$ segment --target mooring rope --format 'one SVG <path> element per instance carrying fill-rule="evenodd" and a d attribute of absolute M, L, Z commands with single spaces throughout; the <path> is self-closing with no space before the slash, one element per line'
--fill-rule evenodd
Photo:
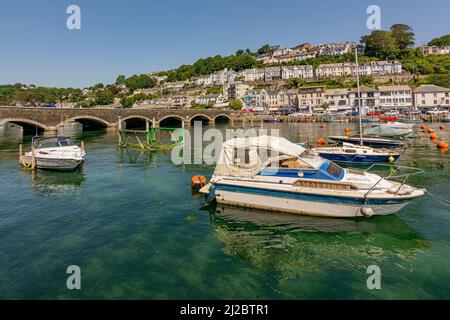
<path fill-rule="evenodd" d="M 440 204 L 445 206 L 450 207 L 450 201 L 443 198 L 432 193 L 427 190 L 426 189 L 426 193 L 431 196 L 434 200 Z"/>

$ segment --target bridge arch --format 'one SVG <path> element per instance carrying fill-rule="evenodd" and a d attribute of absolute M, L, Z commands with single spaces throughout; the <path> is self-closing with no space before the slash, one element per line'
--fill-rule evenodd
<path fill-rule="evenodd" d="M 189 121 L 191 124 L 195 122 L 196 121 L 209 122 L 213 122 L 213 119 L 212 119 L 208 116 L 204 114 L 197 114 L 193 116 L 189 119 Z"/>
<path fill-rule="evenodd" d="M 132 115 L 121 119 L 123 126 L 125 123 L 125 127 L 129 128 L 138 129 L 142 129 L 146 128 L 146 122 L 148 122 L 152 127 L 153 123 L 153 119 L 151 119 L 147 117 L 139 115 Z"/>
<path fill-rule="evenodd" d="M 74 121 L 78 122 L 82 124 L 84 129 L 85 126 L 92 127 L 108 128 L 111 124 L 105 120 L 98 117 L 86 115 L 79 115 L 81 116 L 72 117 L 67 119 L 63 121 L 57 125 L 57 128 L 61 127 L 70 122 L 74 122 Z"/>
<path fill-rule="evenodd" d="M 226 114 L 220 114 L 214 117 L 214 122 L 231 122 L 232 120 L 231 116 Z"/>
<path fill-rule="evenodd" d="M 18 118 L 7 118 L 5 119 L 1 119 L 3 122 L 7 122 L 15 124 L 20 126 L 24 128 L 24 129 L 27 127 L 32 127 L 36 128 L 36 127 L 42 130 L 48 130 L 52 129 L 48 126 L 44 124 L 30 119 Z"/>
<path fill-rule="evenodd" d="M 167 115 L 159 120 L 159 126 L 162 127 L 180 127 L 182 126 L 184 122 L 184 118 L 180 116 L 176 115 Z"/>

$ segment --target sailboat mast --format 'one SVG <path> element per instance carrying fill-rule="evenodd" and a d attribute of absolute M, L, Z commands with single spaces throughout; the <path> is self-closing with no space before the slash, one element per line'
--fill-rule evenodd
<path fill-rule="evenodd" d="M 360 84 L 359 71 L 358 52 L 358 48 L 359 47 L 355 46 L 356 67 L 356 69 L 357 87 L 358 101 L 358 111 L 359 123 L 360 141 L 360 145 L 363 145 L 362 128 L 361 108 L 361 99 Z"/>

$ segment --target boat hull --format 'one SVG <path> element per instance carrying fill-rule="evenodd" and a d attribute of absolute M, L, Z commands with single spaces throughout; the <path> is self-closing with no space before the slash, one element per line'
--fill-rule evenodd
<path fill-rule="evenodd" d="M 263 194 L 251 193 L 234 190 L 226 190 L 219 187 L 215 190 L 217 203 L 248 208 L 254 208 L 272 211 L 284 212 L 305 215 L 328 217 L 341 218 L 364 217 L 362 213 L 363 203 L 340 202 L 338 201 L 329 202 L 321 201 L 312 201 L 300 198 L 289 198 L 276 196 L 268 194 Z M 396 213 L 408 204 L 408 201 L 398 202 L 387 202 L 384 204 L 379 203 L 367 204 L 373 211 L 373 216 L 378 215 L 382 216 Z"/>
<path fill-rule="evenodd" d="M 393 140 L 380 139 L 372 138 L 363 138 L 362 141 L 363 145 L 366 146 L 377 148 L 401 148 L 406 146 L 405 142 Z M 341 143 L 348 142 L 346 143 L 359 144 L 361 143 L 361 139 L 356 137 L 330 137 L 328 138 L 332 140 Z"/>
<path fill-rule="evenodd" d="M 390 160 L 391 156 L 394 160 L 394 162 L 398 160 L 399 156 L 400 155 L 355 155 L 341 154 L 337 154 L 319 153 L 319 155 L 323 158 L 333 161 L 349 162 L 370 163 L 391 162 Z"/>
<path fill-rule="evenodd" d="M 36 160 L 36 167 L 40 169 L 50 170 L 54 170 L 69 171 L 74 170 L 81 165 L 84 161 L 84 159 L 55 159 L 41 158 L 37 157 Z"/>

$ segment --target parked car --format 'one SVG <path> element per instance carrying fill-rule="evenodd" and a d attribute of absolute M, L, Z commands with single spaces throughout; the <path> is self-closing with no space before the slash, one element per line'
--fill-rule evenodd
<path fill-rule="evenodd" d="M 56 104 L 52 103 L 45 103 L 47 104 L 42 104 L 38 107 L 43 108 L 56 108 Z"/>

